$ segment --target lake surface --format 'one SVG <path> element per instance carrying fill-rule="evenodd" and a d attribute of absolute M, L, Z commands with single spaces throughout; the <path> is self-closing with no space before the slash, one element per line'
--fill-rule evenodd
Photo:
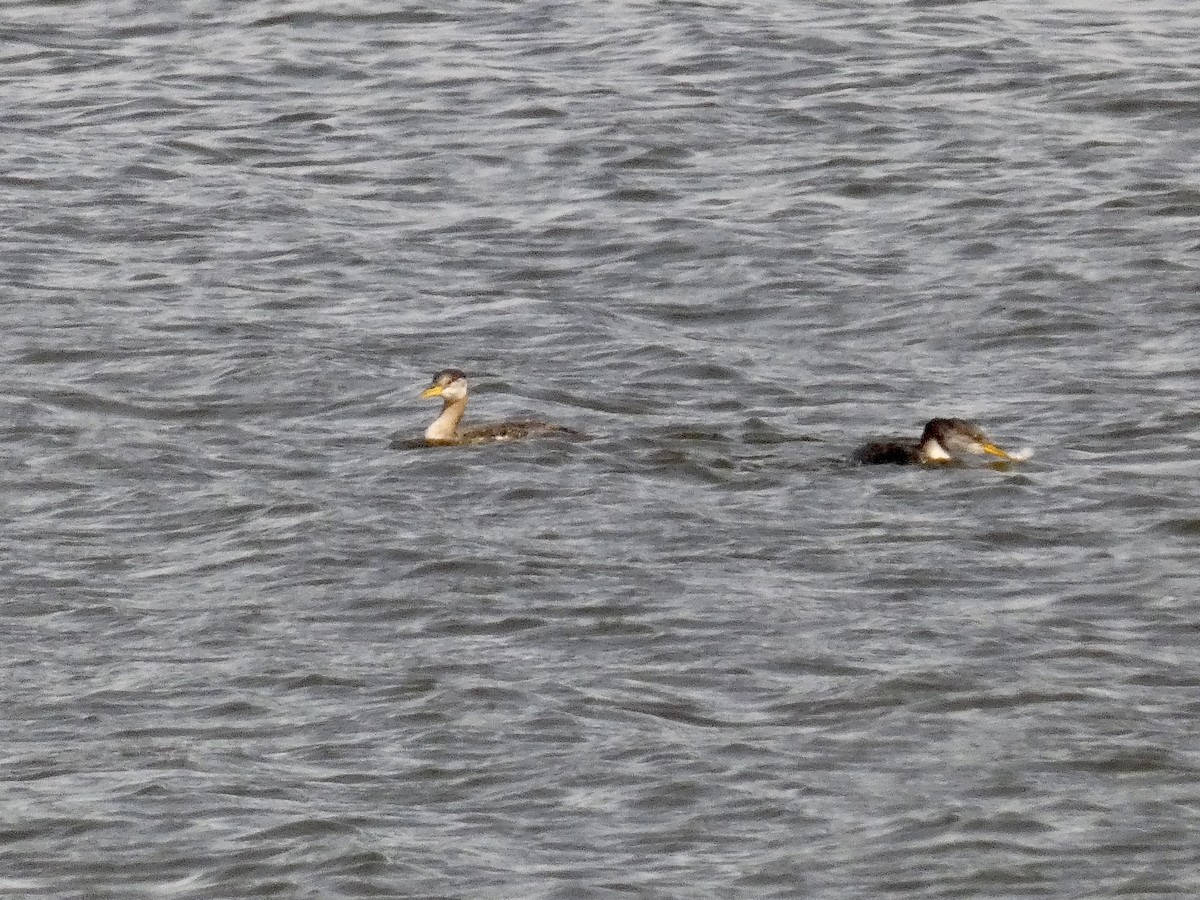
<path fill-rule="evenodd" d="M 0 893 L 13 898 L 733 898 L 1194 897 L 1200 895 L 1200 466 L 1200 12 L 1182 3 L 728 2 L 161 3 L 9 3 L 0 14 L 2 549 Z M 935 414 L 968 417 L 1032 459 L 1011 467 L 861 467 L 847 457 L 868 436 L 915 434 Z M 416 395 L 447 365 L 471 373 L 471 421 L 538 415 L 589 435 L 476 448 L 409 448 L 438 410 Z"/>

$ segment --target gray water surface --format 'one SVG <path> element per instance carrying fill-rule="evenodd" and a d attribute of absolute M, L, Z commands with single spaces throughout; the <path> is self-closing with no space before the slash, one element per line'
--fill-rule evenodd
<path fill-rule="evenodd" d="M 1200 894 L 1198 389 L 1200 304 L 1200 14 L 1180 3 L 722 2 L 355 4 L 22 2 L 0 12 L 1 484 L 0 894 L 60 898 L 729 898 L 1194 897 Z M 847 456 L 867 436 L 916 433 L 935 414 L 968 417 L 1032 459 L 1012 467 L 857 468 Z M 543 416 L 589 436 L 460 449 L 405 449 L 437 411 L 416 395 L 446 365 L 472 374 L 472 420 Z"/>

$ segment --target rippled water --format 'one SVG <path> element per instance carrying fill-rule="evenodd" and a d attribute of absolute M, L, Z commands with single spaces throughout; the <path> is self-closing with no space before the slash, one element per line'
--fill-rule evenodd
<path fill-rule="evenodd" d="M 1200 225 L 1200 15 L 1180 3 L 448 3 L 214 2 L 10 3 L 0 17 L 3 421 L 3 708 L 0 885 L 5 896 L 106 897 L 1192 897 L 1200 894 L 1196 459 Z M 474 419 L 536 414 L 586 431 L 590 438 L 462 449 L 401 449 L 437 411 L 415 395 L 445 365 L 472 373 Z M 845 460 L 865 436 L 916 433 L 931 415 L 969 416 L 1033 460 L 1011 468 L 862 468 Z"/>

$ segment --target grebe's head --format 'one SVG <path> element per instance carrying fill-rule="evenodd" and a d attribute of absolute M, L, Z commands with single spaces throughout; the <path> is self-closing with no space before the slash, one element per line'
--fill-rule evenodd
<path fill-rule="evenodd" d="M 979 426 L 965 420 L 939 418 L 928 421 L 923 432 L 919 447 L 919 451 L 923 460 L 933 462 L 943 462 L 951 460 L 955 454 L 986 454 L 1005 460 L 1014 460 L 1013 456 L 993 443 Z"/>
<path fill-rule="evenodd" d="M 467 382 L 465 373 L 458 369 L 449 368 L 437 372 L 433 377 L 431 385 L 419 395 L 423 398 L 441 397 L 449 401 L 465 399 L 467 395 Z"/>

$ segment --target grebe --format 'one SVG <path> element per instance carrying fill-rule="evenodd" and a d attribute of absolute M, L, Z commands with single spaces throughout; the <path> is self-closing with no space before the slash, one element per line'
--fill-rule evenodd
<path fill-rule="evenodd" d="M 442 412 L 425 431 L 424 438 L 427 445 L 467 445 L 509 441 L 531 436 L 552 434 L 579 435 L 577 431 L 565 427 L 538 421 L 510 421 L 477 425 L 460 430 L 459 425 L 466 410 L 468 391 L 466 375 L 461 369 L 447 368 L 433 375 L 432 384 L 419 395 L 423 398 L 441 397 L 444 402 Z"/>
<path fill-rule="evenodd" d="M 1004 450 L 993 443 L 979 426 L 961 419 L 934 418 L 927 423 L 918 441 L 890 441 L 869 443 L 854 453 L 855 461 L 866 464 L 912 464 L 945 463 L 953 461 L 956 454 L 986 454 L 1008 461 L 1019 461 L 1025 457 Z"/>

